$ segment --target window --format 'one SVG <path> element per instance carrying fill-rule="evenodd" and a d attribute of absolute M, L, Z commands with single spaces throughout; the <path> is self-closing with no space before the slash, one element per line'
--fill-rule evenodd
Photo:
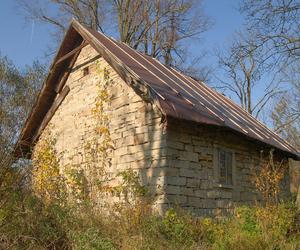
<path fill-rule="evenodd" d="M 218 162 L 219 176 L 219 180 L 221 184 L 232 185 L 233 183 L 233 173 L 232 175 L 233 169 L 233 154 L 232 152 L 223 150 L 224 149 L 219 149 L 218 152 Z"/>
<path fill-rule="evenodd" d="M 88 66 L 84 68 L 83 69 L 83 76 L 85 76 L 89 74 L 89 67 Z"/>

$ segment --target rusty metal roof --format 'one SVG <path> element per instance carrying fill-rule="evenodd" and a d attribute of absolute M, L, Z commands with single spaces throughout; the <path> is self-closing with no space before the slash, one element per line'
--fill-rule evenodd
<path fill-rule="evenodd" d="M 113 54 L 121 61 L 151 88 L 153 89 L 156 94 L 161 108 L 166 116 L 202 123 L 227 127 L 243 134 L 249 137 L 275 147 L 284 151 L 299 155 L 299 153 L 296 149 L 267 127 L 248 113 L 238 105 L 228 98 L 207 86 L 205 83 L 198 81 L 170 67 L 166 66 L 157 60 L 141 53 L 124 44 L 93 30 L 88 31 L 109 51 Z"/>
<path fill-rule="evenodd" d="M 141 85 L 147 89 L 165 116 L 210 125 L 214 125 L 228 128 L 238 132 L 248 137 L 294 155 L 300 158 L 300 154 L 296 149 L 283 139 L 228 98 L 207 86 L 205 83 L 198 81 L 172 68 L 166 66 L 157 60 L 141 53 L 135 50 L 123 43 L 117 41 L 101 33 L 87 28 L 81 25 L 77 22 L 73 21 L 70 29 L 73 28 L 103 56 L 129 85 L 133 85 L 131 81 L 133 78 Z M 64 39 L 68 41 L 68 36 Z M 61 47 L 63 47 L 64 41 Z"/>

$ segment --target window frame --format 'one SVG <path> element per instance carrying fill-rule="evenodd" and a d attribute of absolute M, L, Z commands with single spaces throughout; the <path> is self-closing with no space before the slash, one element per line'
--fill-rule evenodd
<path fill-rule="evenodd" d="M 213 161 L 214 173 L 214 181 L 217 187 L 232 188 L 236 185 L 236 168 L 235 151 L 231 149 L 224 147 L 216 145 L 215 147 L 214 145 L 214 157 Z M 231 161 L 231 180 L 231 184 L 226 181 L 221 180 L 221 172 L 220 163 L 219 159 L 220 159 L 219 155 L 222 151 L 226 153 L 230 153 L 232 158 Z M 226 155 L 225 157 L 225 165 L 226 163 Z M 226 176 L 225 178 L 227 178 L 227 173 Z"/>

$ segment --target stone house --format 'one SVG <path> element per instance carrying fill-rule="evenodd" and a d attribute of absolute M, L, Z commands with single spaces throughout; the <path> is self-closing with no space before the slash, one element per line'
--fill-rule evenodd
<path fill-rule="evenodd" d="M 178 205 L 198 215 L 212 215 L 220 211 L 231 208 L 233 204 L 250 203 L 260 199 L 255 189 L 252 179 L 255 171 L 268 154 L 270 150 L 274 150 L 274 158 L 278 162 L 289 158 L 298 159 L 300 155 L 297 150 L 229 99 L 213 90 L 203 83 L 164 65 L 158 61 L 134 50 L 126 45 L 73 21 L 68 30 L 53 62 L 47 78 L 29 117 L 24 126 L 15 151 L 18 156 L 30 158 L 33 150 L 47 131 L 51 131 L 56 137 L 55 147 L 60 156 L 59 163 L 63 171 L 71 165 L 86 169 L 92 166 L 94 172 L 90 172 L 88 176 L 94 179 L 98 168 L 105 168 L 105 174 L 111 177 L 106 181 L 112 186 L 120 181 L 118 174 L 121 170 L 132 169 L 138 172 L 143 184 L 148 186 L 155 196 L 155 206 L 160 212 L 171 206 Z M 91 157 L 91 148 L 101 146 L 105 154 L 105 159 Z M 289 193 L 288 171 L 282 185 L 285 196 Z"/>

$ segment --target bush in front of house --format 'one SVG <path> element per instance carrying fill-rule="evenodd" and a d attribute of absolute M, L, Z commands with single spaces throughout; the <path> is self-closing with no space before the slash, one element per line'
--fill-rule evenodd
<path fill-rule="evenodd" d="M 149 202 L 141 202 L 133 205 L 123 204 L 109 214 L 95 209 L 91 204 L 87 203 L 76 206 L 44 203 L 37 197 L 29 193 L 14 193 L 0 210 L 0 249 L 7 249 L 300 249 L 300 211 L 293 203 L 281 203 L 277 205 L 266 207 L 257 206 L 251 207 L 243 206 L 237 208 L 232 216 L 223 219 L 203 218 L 195 218 L 187 213 L 173 209 L 169 209 L 164 216 L 158 216 L 151 211 Z"/>
<path fill-rule="evenodd" d="M 110 207 L 102 210 L 89 199 L 84 199 L 85 196 L 76 196 L 75 202 L 69 202 L 64 191 L 57 195 L 54 185 L 54 180 L 58 181 L 56 186 L 61 187 L 61 178 L 51 178 L 52 182 L 48 182 L 47 177 L 45 183 L 50 185 L 50 189 L 47 185 L 42 188 L 31 190 L 28 185 L 22 185 L 24 171 L 17 171 L 19 168 L 6 168 L 4 181 L 0 182 L 0 249 L 124 249 L 278 249 L 300 249 L 300 212 L 294 203 L 267 202 L 265 206 L 243 206 L 235 208 L 234 213 L 230 216 L 222 218 L 196 218 L 183 210 L 170 208 L 162 217 L 152 211 L 151 198 L 146 196 L 148 190 L 139 183 L 137 174 L 131 170 L 119 172 L 123 180 L 118 187 L 104 189 L 119 197 L 126 197 Z M 49 161 L 48 153 L 38 160 L 44 164 L 50 162 L 47 166 L 48 171 L 37 172 L 38 174 L 53 173 L 57 176 L 55 161 Z M 75 186 L 77 191 L 80 183 L 75 179 Z"/>

